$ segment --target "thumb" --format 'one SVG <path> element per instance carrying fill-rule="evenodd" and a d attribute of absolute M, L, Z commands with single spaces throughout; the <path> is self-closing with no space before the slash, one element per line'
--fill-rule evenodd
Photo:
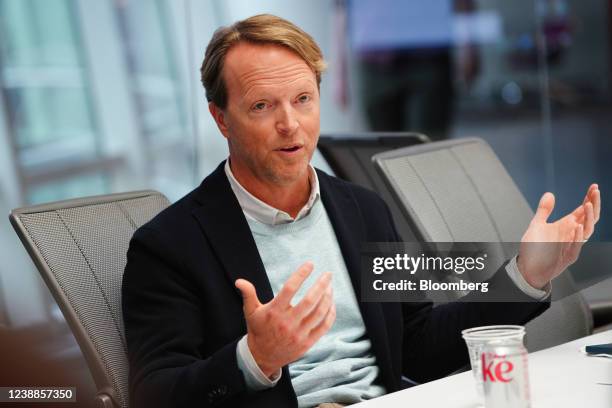
<path fill-rule="evenodd" d="M 546 222 L 551 214 L 554 208 L 555 202 L 555 198 L 553 194 L 547 191 L 541 198 L 535 215 L 532 221 L 542 222 Z"/>
<path fill-rule="evenodd" d="M 243 306 L 245 317 L 249 316 L 251 314 L 261 305 L 257 296 L 255 287 L 248 281 L 244 279 L 239 279 L 235 281 L 235 286 L 240 290 L 243 300 Z"/>

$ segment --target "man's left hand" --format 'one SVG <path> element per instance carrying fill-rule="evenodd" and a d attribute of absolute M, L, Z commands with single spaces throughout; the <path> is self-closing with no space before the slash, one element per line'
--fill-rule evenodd
<path fill-rule="evenodd" d="M 597 184 L 592 184 L 589 188 L 582 204 L 569 214 L 553 223 L 547 221 L 554 208 L 555 200 L 553 193 L 545 193 L 542 197 L 535 215 L 521 240 L 517 263 L 519 271 L 530 285 L 538 289 L 544 288 L 549 282 L 577 260 L 583 243 L 590 238 L 594 231 L 594 227 L 600 217 L 601 202 L 599 189 Z"/>

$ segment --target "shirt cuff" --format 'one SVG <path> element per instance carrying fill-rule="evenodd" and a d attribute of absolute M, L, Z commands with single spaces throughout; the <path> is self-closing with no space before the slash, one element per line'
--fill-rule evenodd
<path fill-rule="evenodd" d="M 255 360 L 248 346 L 247 339 L 247 334 L 238 342 L 236 350 L 238 366 L 243 373 L 247 387 L 250 391 L 258 391 L 273 387 L 276 385 L 280 378 L 282 373 L 281 369 L 270 378 L 267 377 L 261 370 Z"/>
<path fill-rule="evenodd" d="M 517 256 L 514 256 L 508 263 L 506 266 L 506 271 L 511 279 L 520 290 L 527 295 L 537 300 L 544 300 L 550 295 L 551 291 L 551 286 L 550 282 L 541 290 L 533 287 L 526 281 L 521 273 L 518 268 L 517 261 Z"/>

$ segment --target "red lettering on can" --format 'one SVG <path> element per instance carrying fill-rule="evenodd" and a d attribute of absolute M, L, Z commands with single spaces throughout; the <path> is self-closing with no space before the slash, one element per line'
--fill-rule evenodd
<path fill-rule="evenodd" d="M 483 377 L 483 381 L 487 382 L 487 375 L 490 379 L 490 381 L 495 382 L 495 380 L 493 376 L 493 372 L 491 370 L 492 364 L 493 366 L 493 361 L 491 361 L 487 364 L 486 362 L 485 353 L 482 353 L 481 358 L 481 362 Z"/>
<path fill-rule="evenodd" d="M 495 375 L 499 381 L 505 382 L 509 382 L 513 379 L 511 378 L 505 378 L 504 375 L 513 371 L 513 365 L 511 362 L 507 361 L 502 361 L 497 364 L 495 368 Z"/>
<path fill-rule="evenodd" d="M 505 360 L 497 362 L 494 360 L 497 358 L 504 358 L 507 356 L 490 355 L 491 360 L 487 362 L 486 353 L 481 353 L 481 363 L 483 379 L 484 382 L 490 381 L 491 382 L 496 382 L 498 381 L 506 383 L 512 381 L 512 377 L 505 376 L 513 371 L 514 366 L 512 362 Z"/>

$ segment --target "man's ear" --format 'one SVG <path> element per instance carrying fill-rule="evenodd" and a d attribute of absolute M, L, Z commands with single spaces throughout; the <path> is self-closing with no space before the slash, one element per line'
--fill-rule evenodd
<path fill-rule="evenodd" d="M 228 138 L 228 133 L 229 127 L 227 123 L 227 119 L 224 111 L 220 108 L 213 102 L 208 103 L 209 110 L 219 129 L 225 138 Z"/>

